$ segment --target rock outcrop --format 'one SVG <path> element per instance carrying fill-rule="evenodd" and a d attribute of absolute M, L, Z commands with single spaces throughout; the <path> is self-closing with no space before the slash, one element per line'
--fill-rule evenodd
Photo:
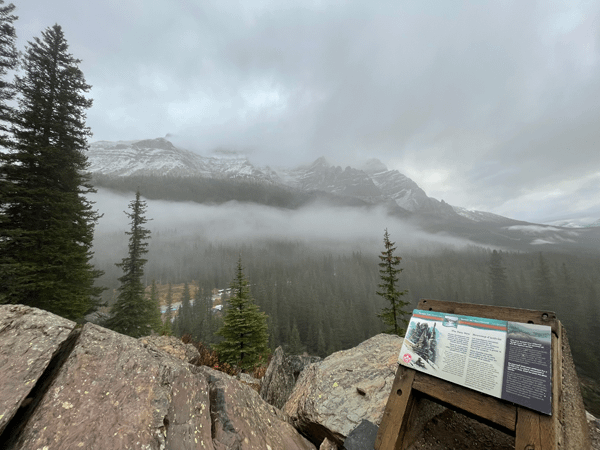
<path fill-rule="evenodd" d="M 270 404 L 282 409 L 290 396 L 299 377 L 304 368 L 310 364 L 321 361 L 321 358 L 313 356 L 308 356 L 286 355 L 281 346 L 275 350 L 265 374 L 261 381 L 261 397 Z"/>
<path fill-rule="evenodd" d="M 341 446 L 345 438 L 363 420 L 367 420 L 378 425 L 382 417 L 396 372 L 398 355 L 402 344 L 402 338 L 390 335 L 380 334 L 351 349 L 334 353 L 319 363 L 309 365 L 302 373 L 289 399 L 284 407 L 284 412 L 289 415 L 295 427 L 308 437 L 318 446 L 326 437 Z M 432 407 L 432 416 L 439 413 L 444 409 L 436 405 Z"/>
<path fill-rule="evenodd" d="M 155 345 L 149 340 L 131 338 L 89 323 L 78 329 L 73 324 L 49 313 L 25 307 L 2 305 L 0 310 L 1 373 L 4 387 L 10 379 L 10 392 L 2 388 L 0 417 L 6 417 L 5 429 L 0 438 L 0 448 L 9 450 L 68 449 L 211 449 L 315 449 L 285 419 L 281 412 L 264 402 L 254 390 L 223 373 L 189 364 L 172 353 L 172 347 Z"/>
<path fill-rule="evenodd" d="M 213 370 L 207 367 L 201 367 L 201 373 L 209 381 L 213 439 L 215 450 L 244 449 L 284 449 L 295 450 L 315 448 L 290 425 L 281 411 L 265 402 L 251 387 L 241 383 L 235 378 L 221 372 Z"/>
<path fill-rule="evenodd" d="M 319 362 L 308 365 L 301 373 L 283 411 L 265 402 L 250 385 L 208 367 L 189 364 L 198 358 L 195 348 L 173 338 L 153 337 L 134 339 L 89 323 L 82 327 L 50 313 L 19 305 L 0 305 L 0 448 L 4 450 L 96 449 L 185 450 L 189 449 L 236 450 L 298 450 L 343 448 L 346 439 L 364 419 L 379 425 L 391 389 L 402 339 L 388 335 L 378 335 L 349 350 L 338 352 Z M 486 425 L 428 402 L 418 413 L 418 428 L 425 427 L 412 448 L 439 450 L 450 448 L 503 450 L 514 447 L 514 438 L 492 430 Z M 563 381 L 560 412 L 561 448 L 568 450 L 589 448 L 588 427 L 592 434 L 592 448 L 599 449 L 600 433 L 596 419 L 590 416 L 586 421 L 574 367 L 565 333 L 562 352 Z M 280 352 L 289 380 L 310 360 L 290 361 Z M 267 386 L 274 383 L 272 375 Z"/>
<path fill-rule="evenodd" d="M 0 436 L 22 405 L 31 403 L 30 393 L 49 365 L 51 360 L 57 356 L 63 349 L 76 324 L 66 319 L 32 308 L 20 305 L 0 306 Z"/>

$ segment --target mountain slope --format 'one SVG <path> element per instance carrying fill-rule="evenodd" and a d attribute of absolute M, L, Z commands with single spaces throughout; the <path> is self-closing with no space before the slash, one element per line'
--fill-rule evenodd
<path fill-rule="evenodd" d="M 92 143 L 89 148 L 88 159 L 90 166 L 88 170 L 93 174 L 98 174 L 112 176 L 137 176 L 141 175 L 216 178 L 241 179 L 271 183 L 278 182 L 276 173 L 267 169 L 262 170 L 255 167 L 245 158 L 234 154 L 220 158 L 212 157 L 203 157 L 195 153 L 177 148 L 169 141 L 163 138 L 135 141 L 120 141 L 116 142 L 102 141 Z"/>
<path fill-rule="evenodd" d="M 451 217 L 457 215 L 452 207 L 444 202 L 428 197 L 424 191 L 411 179 L 402 174 L 396 170 L 388 170 L 386 166 L 380 161 L 376 159 L 368 161 L 364 170 L 368 173 L 376 186 L 380 189 L 384 196 L 392 199 L 401 207 L 412 212 L 420 211 L 419 212 L 439 215 Z"/>
<path fill-rule="evenodd" d="M 253 165 L 244 157 L 234 153 L 218 157 L 205 157 L 176 147 L 164 137 L 137 141 L 122 141 L 116 142 L 102 141 L 91 143 L 88 157 L 90 164 L 89 170 L 92 174 L 112 177 L 157 176 L 193 177 L 215 179 L 240 180 L 258 183 L 266 183 L 305 192 L 317 191 L 373 204 L 389 204 L 393 202 L 398 211 L 405 211 L 451 216 L 456 215 L 451 207 L 443 202 L 427 197 L 426 193 L 413 181 L 396 170 L 389 171 L 379 160 L 369 161 L 363 170 L 349 167 L 343 168 L 331 165 L 322 157 L 311 164 L 293 169 L 282 169 L 274 170 L 268 167 L 260 168 Z"/>

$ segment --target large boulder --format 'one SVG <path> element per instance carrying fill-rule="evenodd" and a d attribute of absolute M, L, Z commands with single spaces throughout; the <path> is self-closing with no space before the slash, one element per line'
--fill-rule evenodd
<path fill-rule="evenodd" d="M 11 448 L 35 450 L 45 448 L 127 449 L 134 448 L 160 449 L 169 443 L 172 448 L 193 448 L 196 443 L 204 443 L 206 449 L 214 449 L 211 436 L 210 404 L 207 379 L 196 375 L 198 368 L 156 351 L 144 348 L 139 341 L 92 324 L 85 324 L 75 346 L 33 411 L 27 423 Z"/>
<path fill-rule="evenodd" d="M 36 384 L 48 367 L 51 360 L 55 357 L 68 345 L 69 337 L 76 324 L 64 318 L 36 309 L 21 305 L 0 305 L 0 435 L 20 408 L 32 400 L 28 397 Z"/>
<path fill-rule="evenodd" d="M 45 373 L 43 386 L 30 394 L 35 396 L 29 406 L 24 408 L 18 424 L 14 419 L 0 439 L 0 447 L 9 450 L 32 450 L 56 448 L 174 450 L 197 449 L 316 449 L 298 434 L 279 411 L 264 402 L 256 392 L 233 378 L 206 367 L 197 367 L 182 360 L 180 352 L 172 354 L 170 346 L 156 346 L 149 340 L 137 340 L 91 324 L 87 324 L 80 330 L 74 329 L 72 342 L 67 354 L 50 362 L 53 371 Z M 59 320 L 51 314 L 31 309 L 21 317 L 23 334 L 16 333 L 12 341 L 26 340 L 30 329 L 40 322 L 39 316 L 45 316 L 45 321 Z M 17 384 L 16 378 L 22 373 L 19 365 L 2 364 L 2 381 Z M 8 361 L 24 352 L 16 345 L 14 353 L 2 340 L 2 351 Z M 27 343 L 36 348 L 37 337 Z M 0 404 L 6 404 L 5 392 Z"/>
<path fill-rule="evenodd" d="M 289 415 L 294 426 L 319 446 L 326 437 L 341 447 L 347 435 L 365 419 L 379 426 L 395 376 L 403 339 L 397 336 L 380 334 L 351 349 L 334 353 L 319 363 L 308 365 L 301 374 L 291 395 L 282 411 Z M 430 417 L 443 411 L 442 407 L 432 404 L 427 413 Z"/>
<path fill-rule="evenodd" d="M 289 450 L 316 449 L 313 445 L 295 430 L 281 411 L 265 402 L 256 391 L 249 386 L 241 383 L 235 378 L 207 367 L 201 367 L 201 373 L 209 380 L 210 390 L 213 442 L 216 450 L 244 449 Z"/>
<path fill-rule="evenodd" d="M 286 355 L 281 346 L 275 350 L 265 374 L 261 381 L 260 393 L 262 398 L 270 404 L 281 409 L 287 401 L 301 373 L 306 366 L 315 362 L 321 361 L 321 358 L 316 356 L 308 356 Z"/>

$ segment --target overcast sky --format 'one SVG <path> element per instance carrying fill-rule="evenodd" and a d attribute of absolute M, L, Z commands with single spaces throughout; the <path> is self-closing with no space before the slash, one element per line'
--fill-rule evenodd
<path fill-rule="evenodd" d="M 15 0 L 19 46 L 56 22 L 63 27 L 73 55 L 82 59 L 81 67 L 90 85 L 94 104 L 87 116 L 95 140 L 133 140 L 171 135 L 175 144 L 207 155 L 217 147 L 244 151 L 253 163 L 288 166 L 309 162 L 324 154 L 333 164 L 348 165 L 374 156 L 413 179 L 428 195 L 456 205 L 540 223 L 566 218 L 600 219 L 600 1 L 389 1 L 249 0 L 241 2 L 193 0 Z"/>

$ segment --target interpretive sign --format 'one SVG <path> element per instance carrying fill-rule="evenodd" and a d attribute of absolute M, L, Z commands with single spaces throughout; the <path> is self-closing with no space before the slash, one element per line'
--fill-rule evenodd
<path fill-rule="evenodd" d="M 551 328 L 548 326 L 450 314 L 432 311 L 414 310 L 399 357 L 400 364 L 462 386 L 533 409 L 551 415 Z"/>

